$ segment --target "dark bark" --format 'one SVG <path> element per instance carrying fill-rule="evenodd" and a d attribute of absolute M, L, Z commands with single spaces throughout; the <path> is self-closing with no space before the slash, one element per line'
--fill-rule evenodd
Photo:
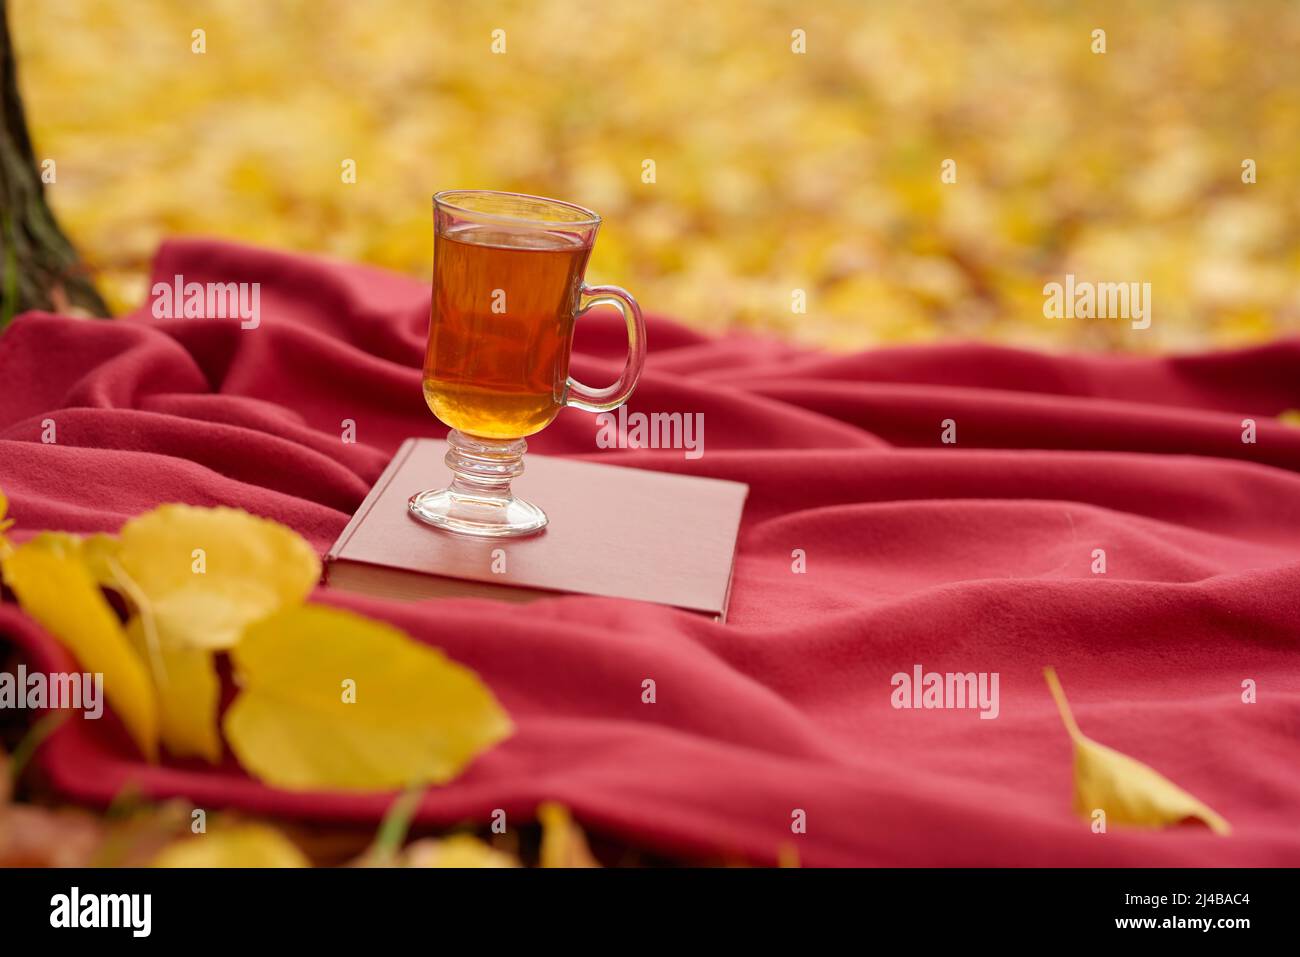
<path fill-rule="evenodd" d="M 28 309 L 63 311 L 74 309 L 105 317 L 109 311 L 80 263 L 77 253 L 59 226 L 45 198 L 44 187 L 32 146 L 18 85 L 14 52 L 8 25 L 7 0 L 0 0 L 0 329 L 16 314 Z"/>

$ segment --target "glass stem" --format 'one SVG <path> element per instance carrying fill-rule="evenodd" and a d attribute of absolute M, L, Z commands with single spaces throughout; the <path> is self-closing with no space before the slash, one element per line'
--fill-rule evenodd
<path fill-rule="evenodd" d="M 528 447 L 524 439 L 491 439 L 468 435 L 453 429 L 448 434 L 448 449 L 444 461 L 454 475 L 449 490 L 454 497 L 480 504 L 505 506 L 512 500 L 511 481 L 524 472 L 523 457 Z"/>

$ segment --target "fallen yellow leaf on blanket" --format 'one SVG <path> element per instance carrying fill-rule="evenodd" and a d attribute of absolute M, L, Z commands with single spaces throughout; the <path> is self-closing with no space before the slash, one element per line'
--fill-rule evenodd
<path fill-rule="evenodd" d="M 1085 820 L 1098 808 L 1105 812 L 1108 822 L 1147 827 L 1161 827 L 1191 819 L 1202 821 L 1216 834 L 1225 835 L 1231 832 L 1228 822 L 1206 805 L 1145 764 L 1090 739 L 1082 734 L 1075 722 L 1054 668 L 1046 667 L 1044 675 L 1074 746 L 1075 809 Z"/>
<path fill-rule="evenodd" d="M 476 756 L 513 732 L 511 720 L 476 674 L 390 625 L 325 605 L 302 605 L 252 624 L 230 652 L 240 693 L 224 715 L 225 737 L 245 770 L 273 786 L 290 789 L 396 789 L 423 782 L 442 783 L 453 777 Z"/>
<path fill-rule="evenodd" d="M 133 646 L 143 659 L 155 658 L 155 682 L 158 698 L 161 739 L 169 752 L 178 757 L 197 756 L 216 764 L 221 759 L 222 747 L 218 726 L 218 711 L 221 691 L 215 663 L 215 654 L 207 649 L 164 643 L 155 649 L 150 649 L 141 617 L 137 615 L 128 623 L 127 632 Z"/>
<path fill-rule="evenodd" d="M 154 860 L 153 866 L 168 868 L 289 868 L 310 867 L 311 863 L 298 847 L 279 831 L 268 825 L 251 823 L 238 825 L 182 839 L 164 848 Z"/>
<path fill-rule="evenodd" d="M 320 561 L 306 541 L 286 526 L 229 507 L 204 508 L 169 503 L 126 523 L 121 530 L 118 561 L 134 587 L 129 594 L 146 620 L 156 628 L 158 643 L 225 650 L 236 644 L 245 625 L 305 599 L 320 578 Z"/>
<path fill-rule="evenodd" d="M 83 668 L 104 674 L 104 694 L 140 749 L 151 761 L 157 758 L 159 734 L 158 705 L 147 668 L 132 647 L 123 628 L 82 559 L 39 543 L 28 543 L 14 550 L 3 562 L 4 579 L 14 591 L 24 611 L 69 649 Z"/>

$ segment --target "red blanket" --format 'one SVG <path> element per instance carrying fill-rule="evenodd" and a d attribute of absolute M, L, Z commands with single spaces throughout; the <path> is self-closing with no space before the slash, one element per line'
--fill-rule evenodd
<path fill-rule="evenodd" d="M 789 844 L 805 864 L 1300 864 L 1300 430 L 1273 417 L 1300 404 L 1300 343 L 1185 358 L 1052 357 L 980 345 L 904 348 L 837 356 L 741 336 L 708 338 L 663 319 L 650 320 L 650 358 L 631 410 L 705 413 L 705 452 L 598 450 L 594 418 L 570 409 L 530 444 L 534 451 L 749 482 L 729 625 L 660 607 L 610 600 L 559 598 L 524 607 L 464 600 L 401 604 L 319 590 L 315 598 L 390 620 L 478 671 L 517 721 L 517 734 L 425 799 L 419 817 L 429 825 L 488 820 L 494 807 L 521 821 L 545 798 L 564 802 L 593 831 L 686 860 L 722 856 L 770 863 Z M 90 322 L 29 313 L 0 338 L 0 480 L 20 529 L 116 530 L 125 519 L 163 502 L 235 505 L 293 526 L 323 551 L 333 541 L 402 438 L 445 433 L 423 404 L 418 374 L 430 303 L 425 285 L 374 270 L 214 242 L 178 241 L 159 252 L 154 280 L 261 282 L 261 326 L 244 330 L 236 320 L 154 320 L 145 309 L 121 322 Z M 39 758 L 59 789 L 74 799 L 106 803 L 133 781 L 144 793 L 271 814 L 337 821 L 377 821 L 390 796 L 281 793 L 249 780 L 236 767 L 138 760 L 114 720 L 68 721 L 44 744 Z M 1055 664 L 1083 733 L 1150 765 L 1222 813 L 1235 828 L 1227 838 L 1196 825 L 1095 834 L 1072 812 L 1071 745 L 1041 675 Z M 999 713 L 894 708 L 892 675 L 924 671 L 999 673 Z M 587 382 L 613 381 L 625 347 L 619 322 L 586 320 L 573 373 Z M 72 666 L 63 651 L 14 607 L 3 605 L 0 628 L 41 669 Z M 641 703 L 641 682 L 656 679 L 657 704 Z M 357 444 L 342 443 L 343 419 L 355 420 Z M 57 443 L 41 443 L 44 419 L 56 421 Z M 1242 703 L 1244 680 L 1257 682 L 1258 703 Z M 1243 442 L 1243 418 L 1255 419 L 1255 443 Z M 791 831 L 802 810 L 807 833 Z"/>

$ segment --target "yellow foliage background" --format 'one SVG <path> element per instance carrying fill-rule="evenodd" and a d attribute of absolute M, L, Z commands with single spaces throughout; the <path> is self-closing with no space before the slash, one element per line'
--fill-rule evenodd
<path fill-rule="evenodd" d="M 430 194 L 444 187 L 485 187 L 541 193 L 592 206 L 605 216 L 590 276 L 628 286 L 648 308 L 711 331 L 739 326 L 839 348 L 960 336 L 1037 346 L 1158 350 L 1241 344 L 1300 330 L 1300 54 L 1300 4 L 1287 0 L 1091 3 L 711 0 L 492 2 L 397 0 L 131 0 L 11 0 L 11 23 L 37 156 L 58 162 L 50 199 L 117 310 L 144 300 L 147 264 L 160 239 L 173 234 L 211 234 L 374 263 L 427 278 L 432 254 Z M 1069 272 L 1091 280 L 1153 283 L 1153 327 L 1134 332 L 1124 320 L 1046 320 L 1041 286 Z M 807 290 L 807 314 L 791 312 L 792 289 Z M 1257 161 L 1258 184 L 1241 183 L 1241 162 Z M 957 160 L 957 184 L 940 183 L 941 163 Z M 1091 53 L 1092 30 L 1106 30 L 1107 53 Z M 506 30 L 506 54 L 491 53 L 492 30 Z M 806 30 L 807 54 L 792 53 L 792 30 Z M 357 161 L 357 183 L 342 183 L 343 160 Z M 190 51 L 194 29 L 206 30 L 206 54 Z M 657 182 L 642 183 L 643 160 L 655 160 Z"/>

